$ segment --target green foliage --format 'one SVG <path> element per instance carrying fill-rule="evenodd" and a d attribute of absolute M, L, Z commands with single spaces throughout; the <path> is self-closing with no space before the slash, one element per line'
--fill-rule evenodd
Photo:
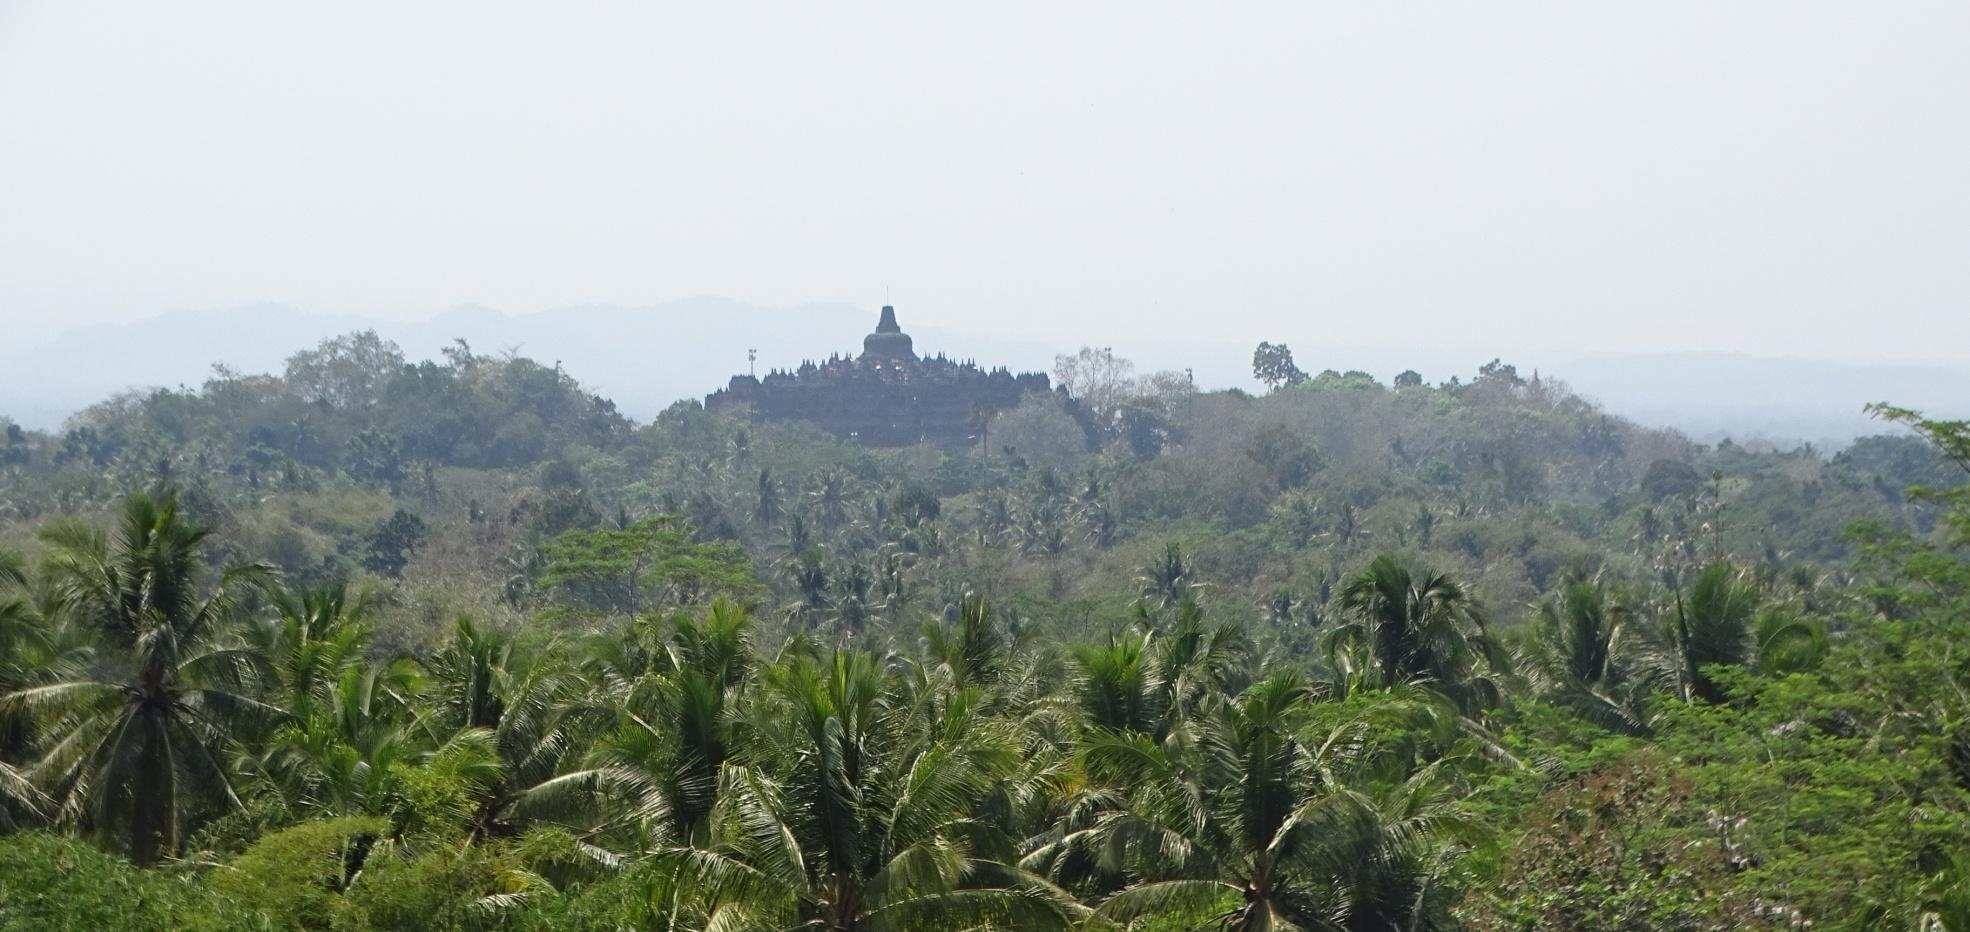
<path fill-rule="evenodd" d="M 1668 459 L 1660 459 L 1650 464 L 1641 481 L 1641 491 L 1653 502 L 1661 502 L 1667 499 L 1694 497 L 1701 488 L 1702 480 L 1694 468 L 1687 463 Z"/>
<path fill-rule="evenodd" d="M 1141 376 L 1107 350 L 1062 358 L 1064 393 L 973 415 L 983 450 L 858 450 L 796 425 L 747 422 L 685 405 L 633 426 L 555 369 L 454 348 L 441 363 L 411 363 L 373 337 L 350 337 L 296 358 L 285 375 L 133 397 L 88 413 L 62 437 L 9 433 L 0 518 L 0 924 L 20 927 L 585 928 L 1265 928 L 1825 928 L 1936 928 L 1964 912 L 1962 851 L 1970 847 L 1970 680 L 1960 659 L 1970 598 L 1961 477 L 1965 427 L 1882 408 L 1915 431 L 1836 455 L 1690 442 L 1613 419 L 1556 384 L 1495 361 L 1466 384 L 1277 368 L 1281 391 L 1201 394 L 1180 374 Z M 180 492 L 125 496 L 165 479 Z"/>
<path fill-rule="evenodd" d="M 256 925 L 237 907 L 207 894 L 192 876 L 134 869 L 127 861 L 97 849 L 82 840 L 38 832 L 0 836 L 0 929 L 9 932 L 91 932 L 105 929 L 134 930 L 247 929 Z"/>
<path fill-rule="evenodd" d="M 332 929 L 353 932 L 414 929 L 471 932 L 498 928 L 502 918 L 498 900 L 492 898 L 518 891 L 491 849 L 477 846 L 434 845 L 415 853 L 373 857 L 332 913 Z"/>
<path fill-rule="evenodd" d="M 721 596 L 747 600 L 758 596 L 758 586 L 742 553 L 730 545 L 699 543 L 685 526 L 674 519 L 660 516 L 617 529 L 565 531 L 541 548 L 546 561 L 538 581 L 540 587 L 581 608 L 604 614 L 626 614 L 704 603 Z"/>
<path fill-rule="evenodd" d="M 1705 811 L 1691 782 L 1654 753 L 1638 753 L 1571 781 L 1542 799 L 1527 816 L 1525 834 L 1516 844 L 1497 881 L 1474 912 L 1472 927 L 1479 930 L 1600 929 L 1621 932 L 1724 930 L 1775 927 L 1755 906 L 1755 898 L 1733 882 L 1746 859 L 1726 825 Z"/>
<path fill-rule="evenodd" d="M 267 835 L 210 876 L 211 891 L 260 916 L 279 928 L 328 929 L 342 894 L 363 869 L 374 844 L 388 833 L 389 823 L 375 818 L 339 818 L 305 823 Z"/>
<path fill-rule="evenodd" d="M 57 522 L 40 535 L 52 553 L 45 570 L 53 607 L 94 632 L 105 652 L 104 660 L 80 676 L 25 687 L 5 697 L 10 707 L 34 710 L 59 731 L 49 736 L 47 755 L 37 765 L 63 812 L 100 835 L 123 841 L 135 862 L 146 866 L 177 849 L 183 812 L 194 806 L 234 801 L 222 753 L 227 730 L 279 712 L 252 697 L 256 669 L 250 652 L 238 650 L 225 631 L 246 588 L 264 580 L 264 566 L 235 566 L 210 583 L 204 578 L 201 546 L 209 532 L 181 517 L 175 492 L 156 498 L 138 492 L 125 503 L 114 539 L 78 522 Z"/>
<path fill-rule="evenodd" d="M 399 508 L 373 531 L 366 542 L 362 564 L 366 569 L 384 576 L 398 577 L 426 536 L 427 528 L 424 522 L 413 514 Z"/>
<path fill-rule="evenodd" d="M 1295 365 L 1291 351 L 1286 345 L 1261 342 L 1255 350 L 1253 358 L 1253 375 L 1255 379 L 1273 389 L 1300 383 L 1308 379 L 1307 374 Z"/>

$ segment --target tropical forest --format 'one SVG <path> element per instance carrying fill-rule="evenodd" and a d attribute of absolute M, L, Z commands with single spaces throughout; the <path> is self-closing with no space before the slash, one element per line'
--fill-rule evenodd
<path fill-rule="evenodd" d="M 1970 426 L 1879 400 L 1875 434 L 1837 448 L 1691 437 L 1613 415 L 1554 376 L 1499 362 L 1458 374 L 1304 372 L 1283 343 L 1256 347 L 1253 390 L 1209 389 L 1095 346 L 1058 356 L 1048 387 L 967 413 L 962 444 L 863 445 L 812 422 L 685 400 L 638 422 L 559 365 L 457 344 L 428 360 L 366 330 L 299 349 L 273 374 L 217 368 L 203 384 L 114 395 L 44 431 L 0 420 L 0 929 L 397 930 L 1475 930 L 1970 930 Z"/>

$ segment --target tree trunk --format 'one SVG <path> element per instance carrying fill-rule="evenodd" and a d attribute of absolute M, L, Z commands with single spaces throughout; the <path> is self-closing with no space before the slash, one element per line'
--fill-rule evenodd
<path fill-rule="evenodd" d="M 165 721 L 159 712 L 147 708 L 138 712 L 142 735 L 131 801 L 131 860 L 139 866 L 150 866 L 158 860 L 163 850 L 172 840 L 171 824 L 175 787 L 175 775 Z"/>

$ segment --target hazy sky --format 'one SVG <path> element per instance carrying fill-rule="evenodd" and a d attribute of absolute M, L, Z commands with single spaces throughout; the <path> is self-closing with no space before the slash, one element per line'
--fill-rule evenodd
<path fill-rule="evenodd" d="M 0 309 L 15 336 L 176 308 L 278 301 L 318 310 L 419 317 L 464 302 L 519 312 L 578 303 L 642 304 L 705 293 L 776 306 L 820 300 L 880 305 L 886 289 L 913 319 L 955 330 L 1078 343 L 1118 332 L 1172 339 L 1206 326 L 1224 337 L 1328 346 L 1604 350 L 1720 349 L 1843 357 L 1970 358 L 1970 3 L 1705 2 L 820 4 L 0 2 Z"/>

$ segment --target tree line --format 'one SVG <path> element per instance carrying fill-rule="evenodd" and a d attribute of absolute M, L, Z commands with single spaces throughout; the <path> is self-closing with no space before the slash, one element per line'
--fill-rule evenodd
<path fill-rule="evenodd" d="M 1317 659 L 1262 648 L 1243 622 L 1217 619 L 1174 546 L 1138 574 L 1131 621 L 1089 641 L 1031 637 L 976 594 L 936 616 L 858 631 L 796 624 L 769 638 L 751 606 L 711 592 L 652 613 L 630 603 L 594 625 L 495 630 L 461 617 L 437 649 L 414 655 L 377 649 L 373 596 L 344 585 L 290 586 L 266 563 L 207 564 L 213 542 L 168 490 L 127 495 L 111 527 L 58 519 L 38 531 L 39 559 L 0 561 L 0 801 L 15 880 L 0 879 L 0 920 L 18 925 L 100 909 L 123 925 L 330 928 L 1225 928 L 1229 929 L 1674 928 L 1963 928 L 1966 879 L 1954 857 L 1970 829 L 1960 663 L 1940 647 L 1963 632 L 1970 572 L 1961 561 L 1962 493 L 1944 493 L 1959 539 L 1933 543 L 1882 531 L 1868 545 L 1904 584 L 1879 583 L 1837 635 L 1736 566 L 1708 564 L 1653 606 L 1606 579 L 1578 579 L 1553 594 L 1530 622 L 1502 632 L 1460 581 L 1383 553 L 1341 580 Z M 95 892 L 52 901 L 25 886 L 51 855 Z M 572 561 L 613 579 L 624 541 L 585 539 Z M 689 542 L 660 521 L 636 538 L 676 550 Z M 1962 426 L 1913 421 L 1946 445 L 1961 442 Z M 702 577 L 689 560 L 653 573 Z M 138 890 L 137 902 L 97 902 L 113 890 Z M 90 861 L 89 843 L 129 861 Z"/>

